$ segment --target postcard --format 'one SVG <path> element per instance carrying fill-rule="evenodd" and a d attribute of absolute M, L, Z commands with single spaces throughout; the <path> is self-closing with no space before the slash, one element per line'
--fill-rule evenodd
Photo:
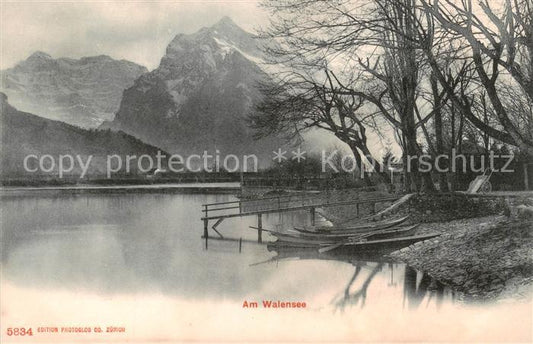
<path fill-rule="evenodd" d="M 5 343 L 349 342 L 533 342 L 533 6 L 530 0 L 489 1 L 435 0 L 152 0 L 130 1 L 108 0 L 0 0 L 1 204 L 0 342 Z"/>

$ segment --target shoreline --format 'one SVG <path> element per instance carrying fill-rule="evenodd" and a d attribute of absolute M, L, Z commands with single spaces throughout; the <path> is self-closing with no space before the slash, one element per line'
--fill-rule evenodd
<path fill-rule="evenodd" d="M 0 196 L 11 196 L 51 192 L 52 193 L 70 193 L 74 194 L 91 193 L 229 193 L 231 194 L 239 192 L 241 189 L 240 183 L 235 183 L 227 182 L 225 183 L 199 183 L 147 184 L 125 185 L 97 185 L 91 184 L 67 186 L 45 186 L 37 187 L 33 186 L 21 187 L 0 187 Z"/>
<path fill-rule="evenodd" d="M 410 215 L 410 223 L 420 223 L 416 234 L 426 234 L 430 232 L 439 232 L 441 236 L 414 244 L 386 255 L 392 259 L 424 272 L 455 290 L 468 302 L 480 302 L 488 300 L 513 300 L 532 299 L 533 293 L 533 192 L 509 192 L 502 195 L 504 197 L 512 194 L 517 197 L 511 199 L 485 200 L 480 199 L 459 201 L 435 198 L 430 195 L 417 195 L 407 203 L 398 209 L 397 214 Z M 327 218 L 337 223 L 355 223 L 359 219 L 353 218 L 354 208 L 347 206 L 334 209 L 323 209 Z M 344 191 L 345 197 L 362 197 L 354 195 Z M 522 212 L 518 209 L 530 209 Z"/>
<path fill-rule="evenodd" d="M 463 300 L 471 302 L 494 300 L 498 301 L 509 300 L 528 300 L 532 298 L 533 286 L 533 221 L 522 220 L 501 215 L 455 220 L 448 222 L 436 222 L 422 224 L 419 229 L 423 231 L 436 231 L 443 234 L 439 237 L 421 242 L 391 253 L 390 257 L 424 272 L 459 292 Z"/>

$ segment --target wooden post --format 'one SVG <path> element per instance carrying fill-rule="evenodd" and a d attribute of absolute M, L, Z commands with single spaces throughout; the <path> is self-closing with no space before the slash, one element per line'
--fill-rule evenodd
<path fill-rule="evenodd" d="M 356 216 L 359 217 L 360 215 L 360 203 L 356 203 Z"/>
<path fill-rule="evenodd" d="M 258 215 L 258 226 L 257 224 L 258 230 L 258 243 L 262 243 L 262 215 L 260 212 Z"/>
<path fill-rule="evenodd" d="M 208 220 L 206 217 L 204 220 L 204 235 L 203 235 L 205 239 L 205 248 L 207 251 L 208 247 Z"/>
<path fill-rule="evenodd" d="M 315 207 L 311 207 L 310 209 L 311 225 L 314 226 L 315 226 Z"/>
<path fill-rule="evenodd" d="M 243 252 L 242 251 L 242 238 L 239 238 L 239 253 Z"/>

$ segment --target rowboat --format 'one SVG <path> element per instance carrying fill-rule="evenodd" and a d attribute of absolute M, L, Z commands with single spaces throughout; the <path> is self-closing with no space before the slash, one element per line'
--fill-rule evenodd
<path fill-rule="evenodd" d="M 417 242 L 434 238 L 441 235 L 438 233 L 429 233 L 429 234 L 409 236 L 405 237 L 363 241 L 355 242 L 347 242 L 328 246 L 324 246 L 318 251 L 321 253 L 334 250 L 334 251 L 346 254 L 350 253 L 379 252 L 385 253 L 385 251 L 390 252 L 409 246 Z"/>
<path fill-rule="evenodd" d="M 296 236 L 303 238 L 320 240 L 323 239 L 332 239 L 332 238 L 340 240 L 344 238 L 357 237 L 363 235 L 372 235 L 376 234 L 383 232 L 395 232 L 405 230 L 409 226 L 404 226 L 402 227 L 395 227 L 376 229 L 369 229 L 357 231 L 335 232 L 328 233 L 324 232 L 316 233 L 311 233 L 291 232 Z M 416 225 L 408 228 L 414 228 L 419 225 Z"/>
<path fill-rule="evenodd" d="M 364 223 L 353 226 L 343 227 L 294 227 L 295 230 L 301 233 L 309 233 L 313 234 L 320 233 L 338 233 L 338 234 L 359 232 L 364 231 L 383 229 L 393 227 L 398 225 L 406 221 L 409 217 L 408 215 L 397 219 L 387 221 L 373 222 Z"/>
<path fill-rule="evenodd" d="M 285 245 L 288 244 L 293 246 L 304 247 L 318 247 L 322 245 L 329 245 L 341 242 L 373 239 L 374 240 L 386 238 L 391 238 L 405 236 L 414 234 L 415 230 L 420 225 L 416 224 L 416 225 L 407 226 L 389 229 L 385 229 L 360 233 L 353 233 L 340 235 L 338 234 L 326 234 L 304 235 L 301 233 L 292 234 L 273 231 L 268 231 L 279 239 L 275 242 Z"/>
<path fill-rule="evenodd" d="M 318 245 L 309 245 L 287 242 L 279 240 L 269 245 L 269 250 L 302 250 L 309 249 L 318 250 L 318 252 L 322 254 L 329 253 L 342 254 L 361 255 L 370 254 L 375 255 L 382 254 L 386 254 L 411 245 L 417 242 L 434 238 L 440 235 L 440 233 L 428 233 L 430 234 L 404 236 L 400 237 L 371 240 L 349 241 L 348 240 L 335 243 L 323 243 Z"/>

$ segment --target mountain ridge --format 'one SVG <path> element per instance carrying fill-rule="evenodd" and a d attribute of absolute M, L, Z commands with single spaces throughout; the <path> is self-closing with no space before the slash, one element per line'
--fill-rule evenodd
<path fill-rule="evenodd" d="M 124 60 L 116 60 L 107 55 L 88 56 L 77 59 L 63 57 L 55 59 L 45 52 L 36 51 L 25 60 L 19 62 L 13 67 L 0 71 L 1 83 L 0 90 L 9 96 L 10 102 L 20 110 L 38 114 L 43 117 L 58 120 L 85 128 L 96 128 L 105 120 L 110 120 L 118 109 L 123 90 L 132 85 L 134 80 L 144 73 L 148 72 L 147 68 L 130 61 Z"/>
<path fill-rule="evenodd" d="M 177 34 L 167 46 L 166 52 L 157 68 L 139 77 L 132 86 L 124 91 L 120 107 L 113 121 L 106 122 L 99 128 L 110 128 L 114 130 L 122 130 L 143 140 L 172 152 L 178 152 L 187 154 L 208 151 L 220 150 L 228 154 L 255 154 L 269 160 L 262 160 L 268 164 L 273 150 L 279 148 L 279 138 L 268 138 L 258 141 L 253 139 L 253 130 L 248 127 L 246 121 L 247 115 L 262 98 L 256 84 L 270 77 L 259 64 L 263 59 L 260 43 L 253 35 L 240 28 L 229 17 L 224 17 L 216 24 L 191 34 Z"/>
<path fill-rule="evenodd" d="M 93 157 L 87 173 L 87 177 L 107 178 L 107 156 L 116 155 L 122 156 L 147 154 L 153 157 L 157 155 L 158 151 L 165 155 L 169 155 L 157 147 L 149 145 L 134 137 L 123 132 L 116 132 L 92 129 L 88 130 L 59 121 L 49 119 L 18 110 L 8 102 L 8 97 L 0 91 L 0 117 L 1 127 L 0 174 L 1 179 L 19 178 L 35 180 L 57 178 L 59 172 L 57 166 L 50 172 L 39 171 L 33 172 L 27 171 L 24 166 L 24 159 L 30 155 L 41 157 L 45 155 L 57 158 L 61 155 L 80 156 L 84 161 L 88 161 L 89 156 Z M 66 175 L 66 177 L 79 178 L 83 172 L 78 166 Z M 129 175 L 145 175 L 134 166 L 133 166 Z M 123 168 L 122 175 L 127 176 Z"/>

